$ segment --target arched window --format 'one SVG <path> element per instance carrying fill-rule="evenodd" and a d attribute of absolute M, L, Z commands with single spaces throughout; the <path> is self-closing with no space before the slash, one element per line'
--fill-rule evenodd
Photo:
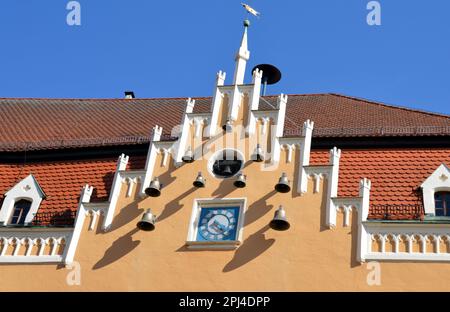
<path fill-rule="evenodd" d="M 23 199 L 18 201 L 17 201 L 14 206 L 10 223 L 12 225 L 24 225 L 26 217 L 28 214 L 30 210 L 32 202 L 28 200 Z"/>
<path fill-rule="evenodd" d="M 439 192 L 435 193 L 435 215 L 438 216 L 450 216 L 450 192 Z"/>

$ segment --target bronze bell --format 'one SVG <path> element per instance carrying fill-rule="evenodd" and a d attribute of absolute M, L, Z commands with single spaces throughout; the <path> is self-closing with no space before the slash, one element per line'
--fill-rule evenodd
<path fill-rule="evenodd" d="M 290 228 L 290 224 L 287 220 L 286 216 L 286 212 L 281 205 L 280 206 L 276 211 L 272 220 L 269 225 L 270 227 L 271 228 L 277 231 L 284 231 L 289 229 Z"/>
<path fill-rule="evenodd" d="M 278 192 L 283 193 L 287 193 L 291 190 L 288 179 L 286 173 L 282 173 L 282 175 L 279 180 L 279 181 L 275 186 L 275 190 Z"/>
<path fill-rule="evenodd" d="M 199 172 L 197 177 L 195 181 L 193 183 L 194 186 L 200 188 L 201 188 L 205 187 L 206 179 L 203 178 L 205 177 L 203 177 L 201 172 Z"/>
<path fill-rule="evenodd" d="M 226 132 L 231 132 L 232 130 L 232 123 L 230 119 L 227 119 L 226 124 L 222 126 L 222 129 Z"/>
<path fill-rule="evenodd" d="M 147 209 L 147 210 L 143 215 L 142 220 L 137 223 L 137 227 L 141 230 L 146 231 L 152 231 L 155 229 L 156 217 L 151 213 L 151 209 Z"/>
<path fill-rule="evenodd" d="M 262 148 L 261 148 L 260 144 L 257 144 L 254 154 L 252 156 L 252 160 L 256 162 L 260 162 L 264 161 L 264 157 Z"/>
<path fill-rule="evenodd" d="M 158 178 L 157 177 L 153 180 L 152 180 L 149 187 L 145 189 L 145 192 L 148 196 L 153 197 L 159 197 L 161 194 L 161 185 Z"/>
<path fill-rule="evenodd" d="M 182 157 L 182 161 L 186 163 L 191 163 L 195 160 L 194 159 L 193 153 L 191 147 L 189 147 L 186 152 L 184 156 Z"/>
<path fill-rule="evenodd" d="M 224 168 L 222 172 L 222 175 L 227 176 L 231 176 L 232 174 L 231 167 L 229 165 L 225 165 L 227 166 L 224 166 Z"/>
<path fill-rule="evenodd" d="M 240 173 L 237 176 L 235 181 L 234 182 L 234 186 L 238 188 L 244 188 L 246 185 L 246 176 L 244 174 Z"/>

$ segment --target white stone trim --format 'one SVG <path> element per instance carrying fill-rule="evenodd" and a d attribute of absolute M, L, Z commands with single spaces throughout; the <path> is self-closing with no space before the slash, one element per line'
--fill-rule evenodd
<path fill-rule="evenodd" d="M 304 195 L 307 191 L 307 187 L 308 181 L 307 179 L 308 175 L 305 170 L 305 166 L 309 166 L 310 160 L 310 155 L 312 138 L 312 134 L 314 126 L 314 122 L 308 120 L 304 122 L 302 133 L 303 136 L 301 140 L 300 153 L 300 158 L 299 156 L 300 161 L 298 165 L 299 169 L 298 171 L 300 175 L 298 179 L 297 192 Z"/>
<path fill-rule="evenodd" d="M 282 94 L 280 94 L 277 99 L 277 106 L 278 112 L 276 121 L 276 125 L 275 136 L 279 138 L 283 136 L 284 130 L 285 119 L 286 109 L 288 99 L 288 95 Z"/>
<path fill-rule="evenodd" d="M 233 81 L 233 85 L 240 85 L 244 83 L 245 74 L 247 61 L 250 59 L 250 52 L 248 49 L 248 27 L 245 27 L 241 42 L 241 44 L 235 58 L 236 61 L 235 70 Z"/>
<path fill-rule="evenodd" d="M 189 116 L 192 124 L 194 127 L 194 137 L 196 138 L 200 138 L 200 140 L 203 136 L 203 132 L 205 124 L 206 125 L 208 125 L 209 119 L 209 117 L 201 116 Z"/>
<path fill-rule="evenodd" d="M 331 171 L 328 177 L 327 196 L 326 219 L 326 225 L 330 228 L 334 228 L 336 225 L 336 207 L 332 199 L 337 197 L 338 188 L 339 172 L 339 165 L 341 154 L 341 150 L 334 147 L 330 152 L 330 159 L 329 163 L 331 167 Z"/>
<path fill-rule="evenodd" d="M 30 228 L 2 228 L 0 231 L 0 240 L 2 247 L 0 250 L 0 263 L 35 263 L 58 262 L 62 262 L 62 255 L 56 255 L 57 248 L 61 245 L 63 241 L 66 242 L 72 234 L 72 229 L 52 229 Z M 45 246 L 50 244 L 52 245 L 51 256 L 44 256 L 43 254 Z M 31 253 L 33 246 L 39 246 L 38 256 L 32 256 Z M 14 246 L 13 255 L 6 255 L 9 246 Z M 18 253 L 25 248 L 25 255 L 18 255 Z"/>
<path fill-rule="evenodd" d="M 186 244 L 189 249 L 217 249 L 230 250 L 235 249 L 243 242 L 243 232 L 245 215 L 247 208 L 247 198 L 224 198 L 220 199 L 214 198 L 206 198 L 204 199 L 194 199 L 190 222 L 189 223 L 188 233 L 186 241 Z M 237 240 L 233 241 L 213 242 L 200 242 L 196 241 L 198 224 L 202 206 L 213 206 L 215 207 L 226 206 L 231 205 L 240 205 L 239 218 L 237 226 Z"/>
<path fill-rule="evenodd" d="M 175 159 L 176 164 L 181 164 L 182 158 L 187 150 L 190 132 L 190 127 L 191 123 L 189 115 L 192 113 L 195 105 L 195 100 L 188 98 L 187 101 L 185 113 L 183 118 L 183 122 L 181 126 L 181 131 L 177 141 L 174 145 Z M 147 188 L 147 180 L 146 181 L 145 185 Z M 146 180 L 147 176 L 146 174 Z"/>
<path fill-rule="evenodd" d="M 45 196 L 38 182 L 32 174 L 30 174 L 19 182 L 13 187 L 5 193 L 5 197 L 0 211 L 0 223 L 5 225 L 9 224 L 14 208 L 16 202 L 23 199 L 28 200 L 32 203 L 29 211 L 25 219 L 25 224 L 31 223 L 35 215 L 38 211 L 40 204 Z"/>
<path fill-rule="evenodd" d="M 361 203 L 358 212 L 358 242 L 359 242 L 357 250 L 357 261 L 362 262 L 366 261 L 366 251 L 368 250 L 368 246 L 371 246 L 371 235 L 369 235 L 366 227 L 364 223 L 367 219 L 369 213 L 370 205 L 370 199 L 371 181 L 367 179 L 360 180 L 359 193 L 360 198 L 361 196 Z"/>
<path fill-rule="evenodd" d="M 253 77 L 252 83 L 254 87 L 250 93 L 249 100 L 249 108 L 247 124 L 247 128 L 246 130 L 249 135 L 255 133 L 253 132 L 256 127 L 256 119 L 254 115 L 254 111 L 258 111 L 261 91 L 262 70 L 257 69 L 252 73 Z"/>
<path fill-rule="evenodd" d="M 440 251 L 440 243 L 445 238 L 447 246 L 450 244 L 450 224 L 422 224 L 398 223 L 364 222 L 364 227 L 367 233 L 368 241 L 367 249 L 361 249 L 365 252 L 362 258 L 363 261 L 378 260 L 416 261 L 450 261 L 450 253 Z M 385 243 L 388 237 L 394 238 L 395 242 L 394 252 L 386 252 Z M 381 252 L 374 252 L 371 248 L 372 240 L 381 240 L 382 245 Z M 407 241 L 407 252 L 399 252 L 399 242 Z M 420 252 L 412 252 L 412 242 L 420 242 Z M 433 252 L 426 252 L 426 244 L 431 242 L 433 243 Z M 418 241 L 415 237 L 419 237 Z"/>
<path fill-rule="evenodd" d="M 89 186 L 90 185 L 86 185 L 82 189 L 74 227 L 72 235 L 68 241 L 63 255 L 63 260 L 66 265 L 70 265 L 73 261 L 78 243 L 84 223 L 86 216 L 86 212 L 85 204 L 89 203 L 93 191 L 93 187 Z M 122 157 L 119 157 L 119 167 L 120 165 Z"/>
<path fill-rule="evenodd" d="M 63 262 L 63 257 L 59 255 L 55 255 L 53 256 L 1 256 L 0 259 L 0 263 L 35 263 L 33 264 L 42 263 L 59 263 Z"/>
<path fill-rule="evenodd" d="M 110 192 L 109 202 L 109 206 L 106 213 L 103 224 L 103 230 L 106 231 L 110 228 L 114 215 L 120 193 L 121 187 L 122 186 L 121 171 L 125 171 L 129 160 L 129 156 L 122 154 L 118 159 L 116 170 L 113 180 L 112 186 Z"/>
<path fill-rule="evenodd" d="M 287 163 L 291 163 L 293 159 L 292 158 L 294 149 L 295 150 L 300 151 L 301 149 L 301 144 L 300 140 L 289 140 L 289 141 L 281 139 L 280 137 L 279 143 L 280 141 L 280 149 L 288 152 L 286 160 Z"/>
<path fill-rule="evenodd" d="M 156 161 L 158 150 L 161 148 L 155 145 L 159 142 L 162 134 L 162 128 L 158 126 L 155 126 L 152 131 L 152 137 L 151 141 L 149 145 L 145 167 L 145 174 L 141 182 L 141 189 L 139 193 L 142 198 L 145 194 L 145 189 L 147 188 L 151 181 Z M 111 193 L 113 190 L 111 188 Z"/>
<path fill-rule="evenodd" d="M 218 71 L 216 78 L 216 84 L 213 97 L 212 105 L 211 120 L 209 126 L 207 129 L 207 136 L 210 138 L 216 135 L 218 128 L 217 126 L 219 118 L 220 108 L 222 104 L 223 96 L 223 92 L 222 94 L 221 88 L 224 84 L 226 76 L 226 72 Z"/>
<path fill-rule="evenodd" d="M 446 191 L 450 192 L 450 169 L 445 164 L 441 164 L 422 184 L 421 186 L 423 193 L 423 198 L 425 214 L 435 215 L 435 201 L 434 196 L 436 192 Z"/>

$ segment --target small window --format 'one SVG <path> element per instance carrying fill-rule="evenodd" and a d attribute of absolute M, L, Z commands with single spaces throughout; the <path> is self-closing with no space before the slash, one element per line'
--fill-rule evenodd
<path fill-rule="evenodd" d="M 12 225 L 24 225 L 26 217 L 31 207 L 31 202 L 27 200 L 20 200 L 15 203 L 13 212 L 10 223 Z"/>
<path fill-rule="evenodd" d="M 450 216 L 450 192 L 437 192 L 439 193 L 435 193 L 435 215 L 438 216 Z"/>

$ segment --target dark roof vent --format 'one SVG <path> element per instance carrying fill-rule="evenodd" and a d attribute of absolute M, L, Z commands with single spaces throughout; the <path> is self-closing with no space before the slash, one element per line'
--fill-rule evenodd
<path fill-rule="evenodd" d="M 124 92 L 125 94 L 125 99 L 134 99 L 135 97 L 135 95 L 133 91 L 126 91 Z"/>

